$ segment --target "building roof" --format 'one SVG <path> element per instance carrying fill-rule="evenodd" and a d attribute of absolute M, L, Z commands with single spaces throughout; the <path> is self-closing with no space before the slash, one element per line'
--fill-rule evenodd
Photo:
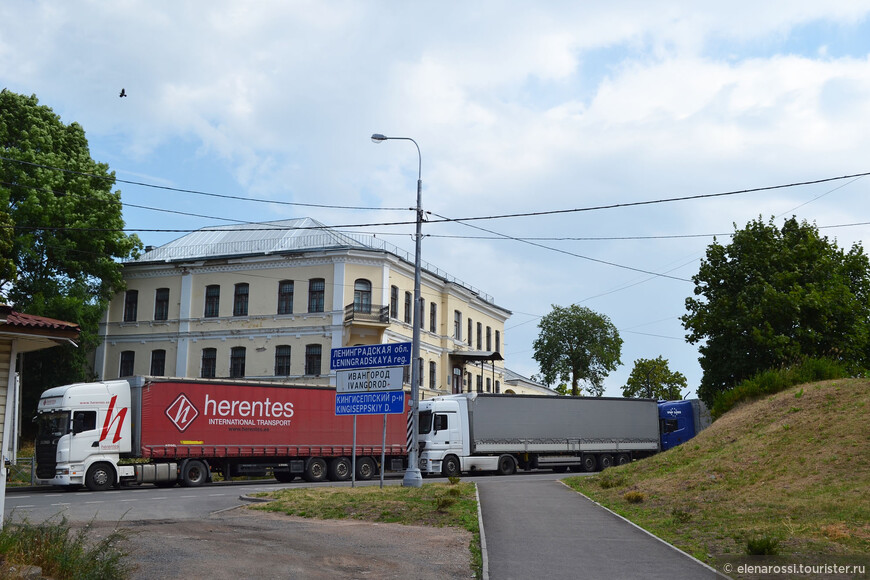
<path fill-rule="evenodd" d="M 15 312 L 9 305 L 0 304 L 0 337 L 13 339 L 18 341 L 18 352 L 26 352 L 50 347 L 65 343 L 70 344 L 78 338 L 81 330 L 78 324 L 68 322 L 46 317 Z"/>
<path fill-rule="evenodd" d="M 131 263 L 168 262 L 287 253 L 303 251 L 350 248 L 381 251 L 392 254 L 409 263 L 414 264 L 413 255 L 372 235 L 339 232 L 314 219 L 308 217 L 267 222 L 214 226 L 200 229 L 159 247 L 147 247 L 144 253 Z M 468 289 L 486 302 L 494 304 L 493 297 L 422 260 L 422 269 L 435 276 Z"/>

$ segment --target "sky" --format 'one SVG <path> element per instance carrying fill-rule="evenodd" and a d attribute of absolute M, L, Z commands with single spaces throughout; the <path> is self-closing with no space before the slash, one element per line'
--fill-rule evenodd
<path fill-rule="evenodd" d="M 704 3 L 693 1 L 549 2 L 227 1 L 72 1 L 4 0 L 0 5 L 0 88 L 37 97 L 66 123 L 77 122 L 85 129 L 93 159 L 108 164 L 120 181 L 126 226 L 148 245 L 158 246 L 201 227 L 309 216 L 343 231 L 372 234 L 412 253 L 418 168 L 422 174 L 423 260 L 482 290 L 513 314 L 506 324 L 503 349 L 507 367 L 526 376 L 541 372 L 532 355 L 540 318 L 554 306 L 581 305 L 610 318 L 623 340 L 620 367 L 605 379 L 606 396 L 619 396 L 636 360 L 663 357 L 687 378 L 690 397 L 702 378 L 697 345 L 688 344 L 681 319 L 706 247 L 756 219 L 805 219 L 846 250 L 870 235 L 870 176 L 744 192 L 870 172 L 870 1 L 853 0 Z M 400 140 L 373 144 L 372 133 L 411 138 L 419 145 Z M 230 199 L 173 191 L 163 187 L 234 196 Z M 492 218 L 462 222 L 441 219 Z"/>

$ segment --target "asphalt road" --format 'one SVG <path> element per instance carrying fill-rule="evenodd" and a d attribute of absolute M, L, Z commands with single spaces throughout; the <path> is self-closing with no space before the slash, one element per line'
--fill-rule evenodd
<path fill-rule="evenodd" d="M 682 580 L 726 578 L 709 567 L 620 518 L 557 481 L 531 481 L 505 477 L 478 482 L 487 552 L 489 578 L 496 580 L 543 578 L 550 580 L 617 579 L 672 580 L 677 577 Z"/>

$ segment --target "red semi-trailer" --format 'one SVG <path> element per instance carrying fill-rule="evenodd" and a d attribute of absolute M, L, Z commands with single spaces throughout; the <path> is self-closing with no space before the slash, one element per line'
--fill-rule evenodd
<path fill-rule="evenodd" d="M 281 383 L 152 377 L 133 377 L 129 379 L 67 385 L 46 390 L 40 400 L 36 420 L 38 427 L 36 446 L 37 482 L 61 486 L 84 486 L 98 491 L 126 482 L 194 486 L 207 482 L 214 471 L 228 478 L 238 474 L 272 472 L 279 481 L 288 482 L 300 475 L 308 481 L 370 479 L 382 468 L 382 453 L 388 469 L 403 469 L 407 462 L 405 414 L 366 414 L 357 416 L 355 456 L 353 416 L 336 415 L 336 397 L 334 388 L 289 385 Z M 381 403 L 376 395 L 366 413 L 376 412 Z M 405 410 L 409 407 L 407 394 L 403 394 Z"/>

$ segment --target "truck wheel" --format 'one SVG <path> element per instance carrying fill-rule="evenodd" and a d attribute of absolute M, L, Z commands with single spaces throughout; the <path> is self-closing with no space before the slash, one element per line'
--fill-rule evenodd
<path fill-rule="evenodd" d="M 325 460 L 318 457 L 310 459 L 303 475 L 304 481 L 313 482 L 321 482 L 326 480 L 327 476 L 327 466 Z"/>
<path fill-rule="evenodd" d="M 328 476 L 331 481 L 345 481 L 351 478 L 352 472 L 352 462 L 346 457 L 339 457 L 331 460 L 329 465 Z"/>
<path fill-rule="evenodd" d="M 497 465 L 497 473 L 500 475 L 513 475 L 516 471 L 516 463 L 514 459 L 511 455 L 503 455 L 499 457 Z"/>
<path fill-rule="evenodd" d="M 461 471 L 459 459 L 454 455 L 449 455 L 442 461 L 442 475 L 446 477 L 454 477 L 459 476 Z"/>
<path fill-rule="evenodd" d="M 194 487 L 199 486 L 206 482 L 208 478 L 208 470 L 206 466 L 203 462 L 196 460 L 186 462 L 182 469 L 182 485 L 185 487 Z"/>
<path fill-rule="evenodd" d="M 108 489 L 114 484 L 115 478 L 114 470 L 110 464 L 104 463 L 97 463 L 90 467 L 87 473 L 85 482 L 88 489 L 92 491 L 103 491 Z"/>
<path fill-rule="evenodd" d="M 356 479 L 363 481 L 372 479 L 377 471 L 375 463 L 370 457 L 358 457 L 356 463 Z"/>
<path fill-rule="evenodd" d="M 599 466 L 602 471 L 608 468 L 613 466 L 613 457 L 608 454 L 601 454 L 598 459 Z"/>
<path fill-rule="evenodd" d="M 622 453 L 617 455 L 616 460 L 616 465 L 618 466 L 625 465 L 631 462 L 630 454 Z"/>
<path fill-rule="evenodd" d="M 582 467 L 585 472 L 591 472 L 595 471 L 597 464 L 596 459 L 594 455 L 584 455 L 582 458 Z"/>

